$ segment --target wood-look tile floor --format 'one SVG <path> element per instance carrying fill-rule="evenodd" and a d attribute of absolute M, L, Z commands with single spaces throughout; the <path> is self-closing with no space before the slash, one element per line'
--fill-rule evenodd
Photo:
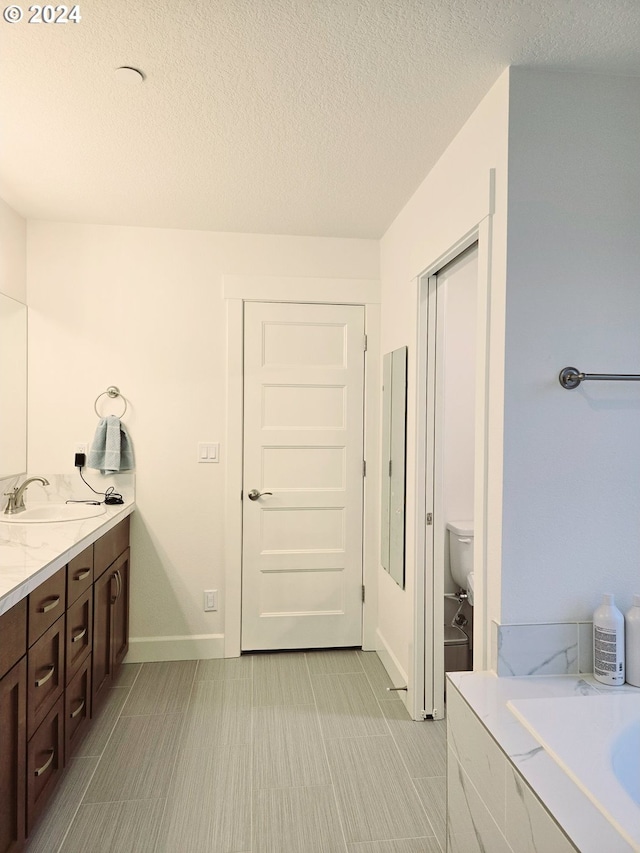
<path fill-rule="evenodd" d="M 28 853 L 442 853 L 445 849 L 445 721 L 412 722 L 399 698 L 386 690 L 389 680 L 376 654 L 354 650 L 247 654 L 238 659 L 155 663 L 125 665 L 82 746 L 70 761 L 52 802 L 28 843 Z"/>

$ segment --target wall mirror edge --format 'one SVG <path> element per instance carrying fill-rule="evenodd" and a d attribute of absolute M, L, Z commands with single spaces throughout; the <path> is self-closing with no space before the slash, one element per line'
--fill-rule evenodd
<path fill-rule="evenodd" d="M 27 306 L 19 300 L 0 291 L 0 398 L 3 402 L 0 415 L 0 480 L 26 473 L 27 465 L 27 340 L 28 315 Z"/>
<path fill-rule="evenodd" d="M 406 417 L 407 395 L 407 368 L 408 348 L 404 346 L 385 354 L 383 358 L 382 436 L 381 519 L 381 564 L 401 589 L 405 588 L 405 519 L 406 497 Z"/>

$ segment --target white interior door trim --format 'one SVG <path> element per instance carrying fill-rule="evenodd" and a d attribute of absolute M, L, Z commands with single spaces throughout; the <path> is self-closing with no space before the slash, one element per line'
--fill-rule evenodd
<path fill-rule="evenodd" d="M 486 519 L 488 471 L 489 353 L 491 213 L 438 258 L 418 277 L 417 335 L 416 346 L 417 370 L 415 452 L 416 465 L 415 522 L 415 587 L 414 607 L 413 708 L 408 708 L 414 719 L 433 714 L 437 719 L 445 716 L 441 697 L 444 667 L 444 646 L 437 653 L 433 647 L 436 636 L 441 637 L 443 610 L 435 607 L 443 591 L 443 579 L 434 576 L 434 533 L 426 528 L 426 513 L 438 510 L 440 497 L 432 491 L 427 492 L 427 484 L 433 484 L 434 449 L 427 446 L 427 437 L 432 435 L 438 402 L 428 398 L 429 358 L 435 354 L 435 343 L 429 339 L 435 332 L 435 318 L 432 311 L 436 284 L 435 274 L 473 244 L 478 242 L 478 276 L 476 385 L 477 389 L 474 516 L 475 601 L 474 638 L 474 665 L 476 669 L 488 669 L 488 652 L 490 641 L 485 590 L 486 566 Z M 425 676 L 428 668 L 432 678 Z"/>
<path fill-rule="evenodd" d="M 379 532 L 379 483 L 380 341 L 380 284 L 379 280 L 257 276 L 234 276 L 223 277 L 223 289 L 226 305 L 226 430 L 224 454 L 225 470 L 225 524 L 224 652 L 225 657 L 238 657 L 241 649 L 242 504 L 241 500 L 243 455 L 242 439 L 243 419 L 243 302 L 248 301 L 273 301 L 348 304 L 362 304 L 365 308 L 365 326 L 368 342 L 365 376 L 365 457 L 367 461 L 367 475 L 364 482 L 364 515 L 363 570 L 366 598 L 363 610 L 363 648 L 372 649 L 376 647 L 378 542 Z"/>
<path fill-rule="evenodd" d="M 225 275 L 223 279 L 223 295 L 225 299 L 237 299 L 253 301 L 318 302 L 332 304 L 379 304 L 381 300 L 380 281 L 372 279 L 349 279 L 302 277 Z"/>

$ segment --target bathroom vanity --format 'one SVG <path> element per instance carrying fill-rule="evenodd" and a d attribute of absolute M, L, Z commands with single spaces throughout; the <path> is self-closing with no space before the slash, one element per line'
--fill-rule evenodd
<path fill-rule="evenodd" d="M 81 521 L 52 524 L 0 524 L 0 853 L 16 853 L 21 850 L 58 781 L 63 769 L 90 725 L 91 719 L 128 650 L 129 602 L 129 516 L 133 509 L 133 501 L 120 506 L 108 507 L 105 515 Z"/>

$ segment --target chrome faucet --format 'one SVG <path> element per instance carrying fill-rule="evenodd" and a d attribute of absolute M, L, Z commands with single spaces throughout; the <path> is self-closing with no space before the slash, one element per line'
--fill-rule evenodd
<path fill-rule="evenodd" d="M 11 492 L 5 494 L 8 498 L 7 504 L 4 510 L 4 514 L 15 514 L 24 511 L 26 508 L 24 501 L 24 493 L 29 485 L 33 482 L 39 482 L 44 486 L 50 485 L 49 481 L 41 477 L 31 477 L 24 481 L 19 487 L 15 487 Z"/>

